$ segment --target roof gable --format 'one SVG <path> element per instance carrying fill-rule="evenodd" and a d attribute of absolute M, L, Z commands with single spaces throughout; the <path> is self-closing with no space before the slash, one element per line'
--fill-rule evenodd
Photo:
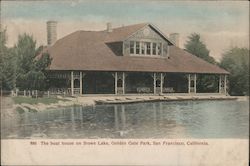
<path fill-rule="evenodd" d="M 139 38 L 148 39 L 161 39 L 167 42 L 168 44 L 173 45 L 173 43 L 169 40 L 167 36 L 157 29 L 154 25 L 150 24 L 146 24 L 145 26 L 136 31 L 126 38 L 123 40 L 126 40 L 132 38 L 136 38 L 141 39 Z"/>
<path fill-rule="evenodd" d="M 146 26 L 149 26 L 156 33 L 167 40 L 167 38 L 150 24 L 136 24 L 136 25 L 124 27 L 116 28 L 111 32 L 103 31 L 78 31 L 66 36 L 58 41 L 52 46 L 48 48 L 48 51 L 53 60 L 50 66 L 50 70 L 70 70 L 105 71 L 131 71 L 164 72 L 200 73 L 219 73 L 228 74 L 228 72 L 215 65 L 210 64 L 199 58 L 194 56 L 179 48 L 172 45 L 169 51 L 170 55 L 170 59 L 164 58 L 121 56 L 117 56 L 118 53 L 114 52 L 110 46 L 106 44 L 110 42 L 121 45 L 118 43 L 126 39 L 134 33 L 141 30 Z"/>
<path fill-rule="evenodd" d="M 143 24 L 138 24 L 132 25 L 116 28 L 114 28 L 112 32 L 102 31 L 100 31 L 106 34 L 106 41 L 109 42 L 118 42 L 122 41 L 134 33 L 147 25 L 147 23 L 141 23 Z"/>

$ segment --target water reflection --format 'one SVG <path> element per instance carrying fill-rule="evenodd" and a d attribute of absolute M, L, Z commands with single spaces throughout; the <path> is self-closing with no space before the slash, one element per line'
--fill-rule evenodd
<path fill-rule="evenodd" d="M 42 112 L 17 114 L 14 120 L 10 118 L 6 118 L 2 120 L 2 138 L 248 138 L 249 120 L 248 102 L 230 101 L 188 101 L 186 102 L 161 102 L 143 103 L 123 105 L 105 105 L 82 107 L 75 107 L 44 111 Z"/>

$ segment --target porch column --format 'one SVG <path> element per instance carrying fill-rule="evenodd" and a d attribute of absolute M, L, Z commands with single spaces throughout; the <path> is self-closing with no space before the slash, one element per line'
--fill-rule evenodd
<path fill-rule="evenodd" d="M 80 70 L 80 80 L 79 78 L 80 84 L 80 95 L 82 95 L 82 72 Z"/>
<path fill-rule="evenodd" d="M 163 73 L 161 73 L 160 76 L 160 94 L 164 93 L 163 92 L 163 79 L 164 81 Z"/>
<path fill-rule="evenodd" d="M 224 94 L 226 94 L 227 88 L 227 79 L 226 75 L 220 75 L 219 80 L 219 93 Z"/>
<path fill-rule="evenodd" d="M 222 81 L 223 83 L 222 79 L 222 75 L 220 75 L 219 78 L 219 92 L 220 94 L 223 93 L 222 90 L 223 85 Z"/>
<path fill-rule="evenodd" d="M 123 71 L 122 76 L 122 86 L 123 90 L 122 94 L 125 94 L 125 73 Z"/>
<path fill-rule="evenodd" d="M 188 74 L 188 92 L 189 94 L 191 90 L 190 89 L 190 74 Z"/>
<path fill-rule="evenodd" d="M 115 94 L 117 95 L 118 94 L 117 91 L 117 80 L 118 82 L 117 72 L 115 72 Z"/>
<path fill-rule="evenodd" d="M 219 93 L 221 93 L 221 75 L 219 75 Z"/>
<path fill-rule="evenodd" d="M 194 93 L 196 93 L 196 86 L 197 76 L 198 75 L 194 74 Z"/>
<path fill-rule="evenodd" d="M 196 83 L 197 75 L 195 74 L 188 74 L 188 93 L 196 93 Z M 193 84 L 190 83 L 194 82 L 193 83 Z"/>
<path fill-rule="evenodd" d="M 227 93 L 227 75 L 224 75 L 224 91 L 226 95 Z"/>
<path fill-rule="evenodd" d="M 154 94 L 156 94 L 156 73 L 153 73 L 153 84 L 154 88 L 153 86 L 154 90 Z"/>
<path fill-rule="evenodd" d="M 74 96 L 74 74 L 72 70 L 71 73 L 71 95 Z"/>

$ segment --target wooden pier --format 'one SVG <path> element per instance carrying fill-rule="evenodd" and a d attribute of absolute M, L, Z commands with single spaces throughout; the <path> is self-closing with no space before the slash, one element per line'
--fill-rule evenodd
<path fill-rule="evenodd" d="M 238 97 L 226 96 L 131 96 L 127 97 L 112 97 L 100 100 L 95 100 L 95 102 L 97 105 L 108 104 L 127 104 L 134 103 L 151 102 L 156 102 L 167 101 L 165 102 L 174 101 L 187 101 L 206 100 L 236 100 L 237 98 Z"/>

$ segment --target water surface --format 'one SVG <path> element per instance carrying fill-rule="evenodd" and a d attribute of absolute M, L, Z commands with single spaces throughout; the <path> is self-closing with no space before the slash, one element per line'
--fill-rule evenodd
<path fill-rule="evenodd" d="M 72 107 L 33 113 L 31 112 L 20 114 L 18 112 L 14 121 L 13 118 L 6 118 L 2 119 L 2 138 L 89 138 L 207 138 L 248 138 L 249 134 L 249 109 L 247 101 L 183 101 L 179 102 L 161 102 L 143 103 L 120 105 L 102 105 L 83 107 Z"/>

